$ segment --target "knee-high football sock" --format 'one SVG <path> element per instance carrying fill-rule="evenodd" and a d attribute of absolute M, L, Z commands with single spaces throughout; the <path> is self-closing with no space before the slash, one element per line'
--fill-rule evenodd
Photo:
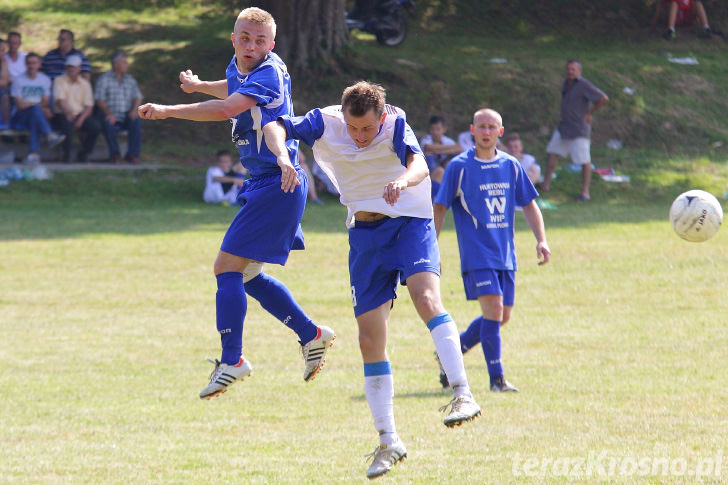
<path fill-rule="evenodd" d="M 500 322 L 492 320 L 483 319 L 481 329 L 481 343 L 491 382 L 492 384 L 495 379 L 504 375 L 501 360 L 501 347 L 500 326 Z"/>
<path fill-rule="evenodd" d="M 283 283 L 271 276 L 264 273 L 261 273 L 254 278 L 244 284 L 246 292 L 260 303 L 263 308 L 283 323 L 297 334 L 302 345 L 304 345 L 316 337 L 317 333 L 317 327 L 297 303 L 288 289 Z"/>
<path fill-rule="evenodd" d="M 220 333 L 222 348 L 221 362 L 231 365 L 237 364 L 242 353 L 242 344 L 243 324 L 246 312 L 247 304 L 245 292 L 242 280 L 242 274 L 238 272 L 226 272 L 216 276 L 218 289 L 216 295 L 217 328 Z"/>
<path fill-rule="evenodd" d="M 448 313 L 442 313 L 432 318 L 426 325 L 430 331 L 439 358 L 454 394 L 456 398 L 461 395 L 470 395 L 466 373 L 464 367 L 462 353 L 460 349 L 460 338 L 458 334 L 457 328 L 451 317 Z"/>
<path fill-rule="evenodd" d="M 390 362 L 388 360 L 374 363 L 364 363 L 365 385 L 364 383 L 366 397 L 374 422 L 375 428 L 379 434 L 381 443 L 386 444 L 393 444 L 397 439 L 396 429 L 393 412 L 393 400 L 394 394 L 393 379 Z"/>
<path fill-rule="evenodd" d="M 482 317 L 480 316 L 473 320 L 465 331 L 460 334 L 460 340 L 461 350 L 463 354 L 465 353 L 476 345 L 480 343 L 481 339 L 480 335 L 481 333 Z"/>

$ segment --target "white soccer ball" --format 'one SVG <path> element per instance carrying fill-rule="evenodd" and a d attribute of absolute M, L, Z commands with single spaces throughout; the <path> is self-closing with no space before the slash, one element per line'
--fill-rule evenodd
<path fill-rule="evenodd" d="M 711 194 L 702 190 L 691 190 L 681 194 L 675 199 L 670 208 L 669 215 L 670 221 L 674 230 L 681 238 L 693 242 L 700 242 L 708 240 L 716 234 L 723 220 L 723 210 L 718 200 Z"/>

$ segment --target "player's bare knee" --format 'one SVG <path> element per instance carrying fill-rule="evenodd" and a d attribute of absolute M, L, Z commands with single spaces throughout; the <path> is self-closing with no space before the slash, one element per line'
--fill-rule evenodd
<path fill-rule="evenodd" d="M 420 315 L 436 315 L 445 311 L 438 295 L 433 291 L 426 291 L 415 295 L 412 295 L 413 303 L 415 307 Z"/>

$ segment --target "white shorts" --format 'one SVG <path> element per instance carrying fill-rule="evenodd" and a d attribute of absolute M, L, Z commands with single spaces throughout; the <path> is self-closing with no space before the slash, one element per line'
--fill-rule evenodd
<path fill-rule="evenodd" d="M 591 163 L 590 154 L 590 139 L 586 137 L 582 137 L 566 140 L 562 139 L 558 130 L 555 130 L 546 150 L 548 154 L 555 154 L 565 158 L 569 154 L 574 163 L 581 165 Z"/>

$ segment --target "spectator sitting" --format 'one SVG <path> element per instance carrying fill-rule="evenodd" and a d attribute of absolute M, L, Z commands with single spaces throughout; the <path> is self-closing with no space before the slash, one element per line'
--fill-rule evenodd
<path fill-rule="evenodd" d="M 462 152 L 462 147 L 451 138 L 445 136 L 446 126 L 443 118 L 439 116 L 430 117 L 428 134 L 423 137 L 420 142 L 423 151 L 430 171 L 430 176 L 432 184 L 432 193 L 433 197 L 437 192 L 444 173 L 444 169 L 449 161 L 453 156 Z"/>
<path fill-rule="evenodd" d="M 458 136 L 458 143 L 461 147 L 464 152 L 475 146 L 473 137 L 472 133 L 468 130 L 461 132 Z"/>
<path fill-rule="evenodd" d="M 8 65 L 8 69 L 11 83 L 16 78 L 26 73 L 26 53 L 19 50 L 22 40 L 21 34 L 13 31 L 8 34 L 7 42 L 8 44 L 8 52 L 5 54 L 4 58 Z"/>
<path fill-rule="evenodd" d="M 58 38 L 58 48 L 51 50 L 43 57 L 42 70 L 52 81 L 66 72 L 66 60 L 68 56 L 73 55 L 79 56 L 82 61 L 81 72 L 84 79 L 90 81 L 91 66 L 86 56 L 79 50 L 74 47 L 74 36 L 73 32 L 67 29 L 61 29 Z"/>
<path fill-rule="evenodd" d="M 519 133 L 513 132 L 505 137 L 505 147 L 507 152 L 513 156 L 519 161 L 530 180 L 535 185 L 541 182 L 541 169 L 535 158 L 531 154 L 523 153 L 523 145 Z"/>
<path fill-rule="evenodd" d="M 103 119 L 102 124 L 109 151 L 110 158 L 113 163 L 120 163 L 121 159 L 117 138 L 117 132 L 121 129 L 128 129 L 128 150 L 125 158 L 130 163 L 138 163 L 141 149 L 141 121 L 137 110 L 142 100 L 142 94 L 135 79 L 127 73 L 128 67 L 127 55 L 119 50 L 111 58 L 112 70 L 103 73 L 96 82 L 95 96 L 96 104 Z"/>
<path fill-rule="evenodd" d="M 71 138 L 74 131 L 78 131 L 81 144 L 77 157 L 78 162 L 85 162 L 89 154 L 93 151 L 98 135 L 101 130 L 100 122 L 92 115 L 94 104 L 92 88 L 90 82 L 80 76 L 82 63 L 81 57 L 77 55 L 69 55 L 66 59 L 66 73 L 58 77 L 53 84 L 54 125 L 66 136 L 63 145 L 63 159 L 66 163 L 70 162 Z"/>
<path fill-rule="evenodd" d="M 206 203 L 228 205 L 235 205 L 239 189 L 243 185 L 246 172 L 245 168 L 238 162 L 233 167 L 233 159 L 230 151 L 226 150 L 219 150 L 216 155 L 217 164 L 208 168 L 206 175 L 206 183 L 203 195 L 203 199 Z"/>
<path fill-rule="evenodd" d="M 698 34 L 700 38 L 711 39 L 712 33 L 703 4 L 701 0 L 662 0 L 657 2 L 657 6 L 653 23 L 655 23 L 660 15 L 663 4 L 669 4 L 668 9 L 668 17 L 667 24 L 668 28 L 662 36 L 667 40 L 672 40 L 676 39 L 675 25 L 692 25 L 695 14 L 702 28 Z"/>
<path fill-rule="evenodd" d="M 35 53 L 28 53 L 26 57 L 26 73 L 13 81 L 11 87 L 11 93 L 18 111 L 12 116 L 12 125 L 26 125 L 30 131 L 29 144 L 29 152 L 24 161 L 28 163 L 39 163 L 41 159 L 39 152 L 41 134 L 47 139 L 49 147 L 54 146 L 63 141 L 66 136 L 53 133 L 48 122 L 52 115 L 49 105 L 51 82 L 47 76 L 39 71 L 41 64 L 40 56 Z"/>
<path fill-rule="evenodd" d="M 303 152 L 304 151 L 299 150 L 299 163 L 301 167 L 305 173 L 307 177 L 309 182 L 308 187 L 308 199 L 313 203 L 319 205 L 323 205 L 323 201 L 318 197 L 318 192 L 314 178 L 308 165 L 306 162 L 306 157 Z"/>
<path fill-rule="evenodd" d="M 314 177 L 314 182 L 317 186 L 317 190 L 321 191 L 325 191 L 337 197 L 341 196 L 337 187 L 332 181 L 332 180 L 323 170 L 317 163 L 314 163 L 312 169 L 312 173 Z"/>
<path fill-rule="evenodd" d="M 0 39 L 0 116 L 1 114 L 0 124 L 5 125 L 10 123 L 10 106 L 9 89 L 10 81 L 7 60 L 3 59 L 7 51 L 7 43 L 4 39 Z"/>

